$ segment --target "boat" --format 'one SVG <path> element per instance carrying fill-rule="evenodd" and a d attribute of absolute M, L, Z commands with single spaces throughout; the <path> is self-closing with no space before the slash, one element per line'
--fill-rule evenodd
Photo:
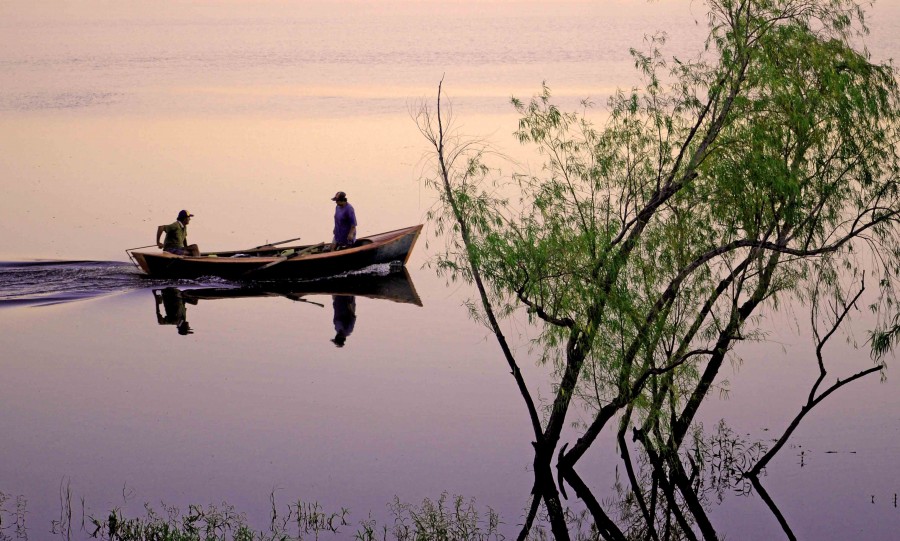
<path fill-rule="evenodd" d="M 208 252 L 195 256 L 176 255 L 166 252 L 126 251 L 132 262 L 149 277 L 160 278 L 197 278 L 203 276 L 211 276 L 234 280 L 266 281 L 271 280 L 302 280 L 336 275 L 378 264 L 405 265 L 423 227 L 422 224 L 359 238 L 352 246 L 331 251 L 327 242 L 310 245 L 278 246 L 270 244 L 244 250 Z"/>

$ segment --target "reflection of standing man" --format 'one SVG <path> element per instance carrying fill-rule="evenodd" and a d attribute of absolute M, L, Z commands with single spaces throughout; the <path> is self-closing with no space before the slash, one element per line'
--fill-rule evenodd
<path fill-rule="evenodd" d="M 354 209 L 348 202 L 345 191 L 338 191 L 332 199 L 336 204 L 334 219 L 333 239 L 331 248 L 332 250 L 344 248 L 353 245 L 356 239 L 357 222 Z"/>
<path fill-rule="evenodd" d="M 347 338 L 353 331 L 356 319 L 356 309 L 355 296 L 349 295 L 333 295 L 333 304 L 334 316 L 333 320 L 336 333 L 335 337 L 331 341 L 338 347 L 343 347 Z"/>
<path fill-rule="evenodd" d="M 185 300 L 180 290 L 173 287 L 169 287 L 161 290 L 157 290 L 153 291 L 156 302 L 156 312 L 158 324 L 163 325 L 176 325 L 179 335 L 185 335 L 192 334 L 193 331 L 186 319 L 186 309 Z M 166 315 L 163 316 L 160 311 L 160 305 L 163 305 Z M 196 300 L 187 300 L 193 304 L 196 304 Z"/>

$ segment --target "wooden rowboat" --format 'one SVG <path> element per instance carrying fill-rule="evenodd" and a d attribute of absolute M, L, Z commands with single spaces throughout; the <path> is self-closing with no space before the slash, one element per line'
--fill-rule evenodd
<path fill-rule="evenodd" d="M 211 276 L 239 280 L 278 280 L 305 279 L 332 276 L 378 264 L 387 264 L 395 262 L 405 265 L 423 226 L 417 225 L 410 227 L 359 238 L 353 246 L 335 251 L 328 251 L 328 243 L 279 247 L 268 245 L 245 250 L 209 252 L 196 257 L 175 255 L 165 252 L 126 251 L 130 258 L 147 276 L 163 278 L 195 278 L 203 276 Z"/>

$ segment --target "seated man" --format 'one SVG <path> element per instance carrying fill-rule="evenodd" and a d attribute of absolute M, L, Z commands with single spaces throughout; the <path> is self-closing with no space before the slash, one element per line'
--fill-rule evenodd
<path fill-rule="evenodd" d="M 178 215 L 177 220 L 171 224 L 158 226 L 156 240 L 157 246 L 165 251 L 176 255 L 199 256 L 200 250 L 196 244 L 190 245 L 187 244 L 187 238 L 186 227 L 190 221 L 192 214 L 185 210 L 181 210 Z M 160 238 L 163 232 L 166 232 L 165 242 L 160 242 Z"/>

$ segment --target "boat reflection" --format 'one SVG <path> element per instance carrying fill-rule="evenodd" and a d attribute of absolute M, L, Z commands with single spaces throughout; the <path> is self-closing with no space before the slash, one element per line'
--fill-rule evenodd
<path fill-rule="evenodd" d="M 297 302 L 304 302 L 324 307 L 321 303 L 306 299 L 306 295 L 331 295 L 335 336 L 330 340 L 338 347 L 343 347 L 353 331 L 356 320 L 356 296 L 422 306 L 422 302 L 418 295 L 407 270 L 402 270 L 385 275 L 357 275 L 300 282 L 257 283 L 243 287 L 219 287 L 215 288 L 169 287 L 153 290 L 158 325 L 175 325 L 179 335 L 186 336 L 194 332 L 187 319 L 187 304 L 197 305 L 201 300 L 229 299 L 255 297 L 282 297 Z"/>

